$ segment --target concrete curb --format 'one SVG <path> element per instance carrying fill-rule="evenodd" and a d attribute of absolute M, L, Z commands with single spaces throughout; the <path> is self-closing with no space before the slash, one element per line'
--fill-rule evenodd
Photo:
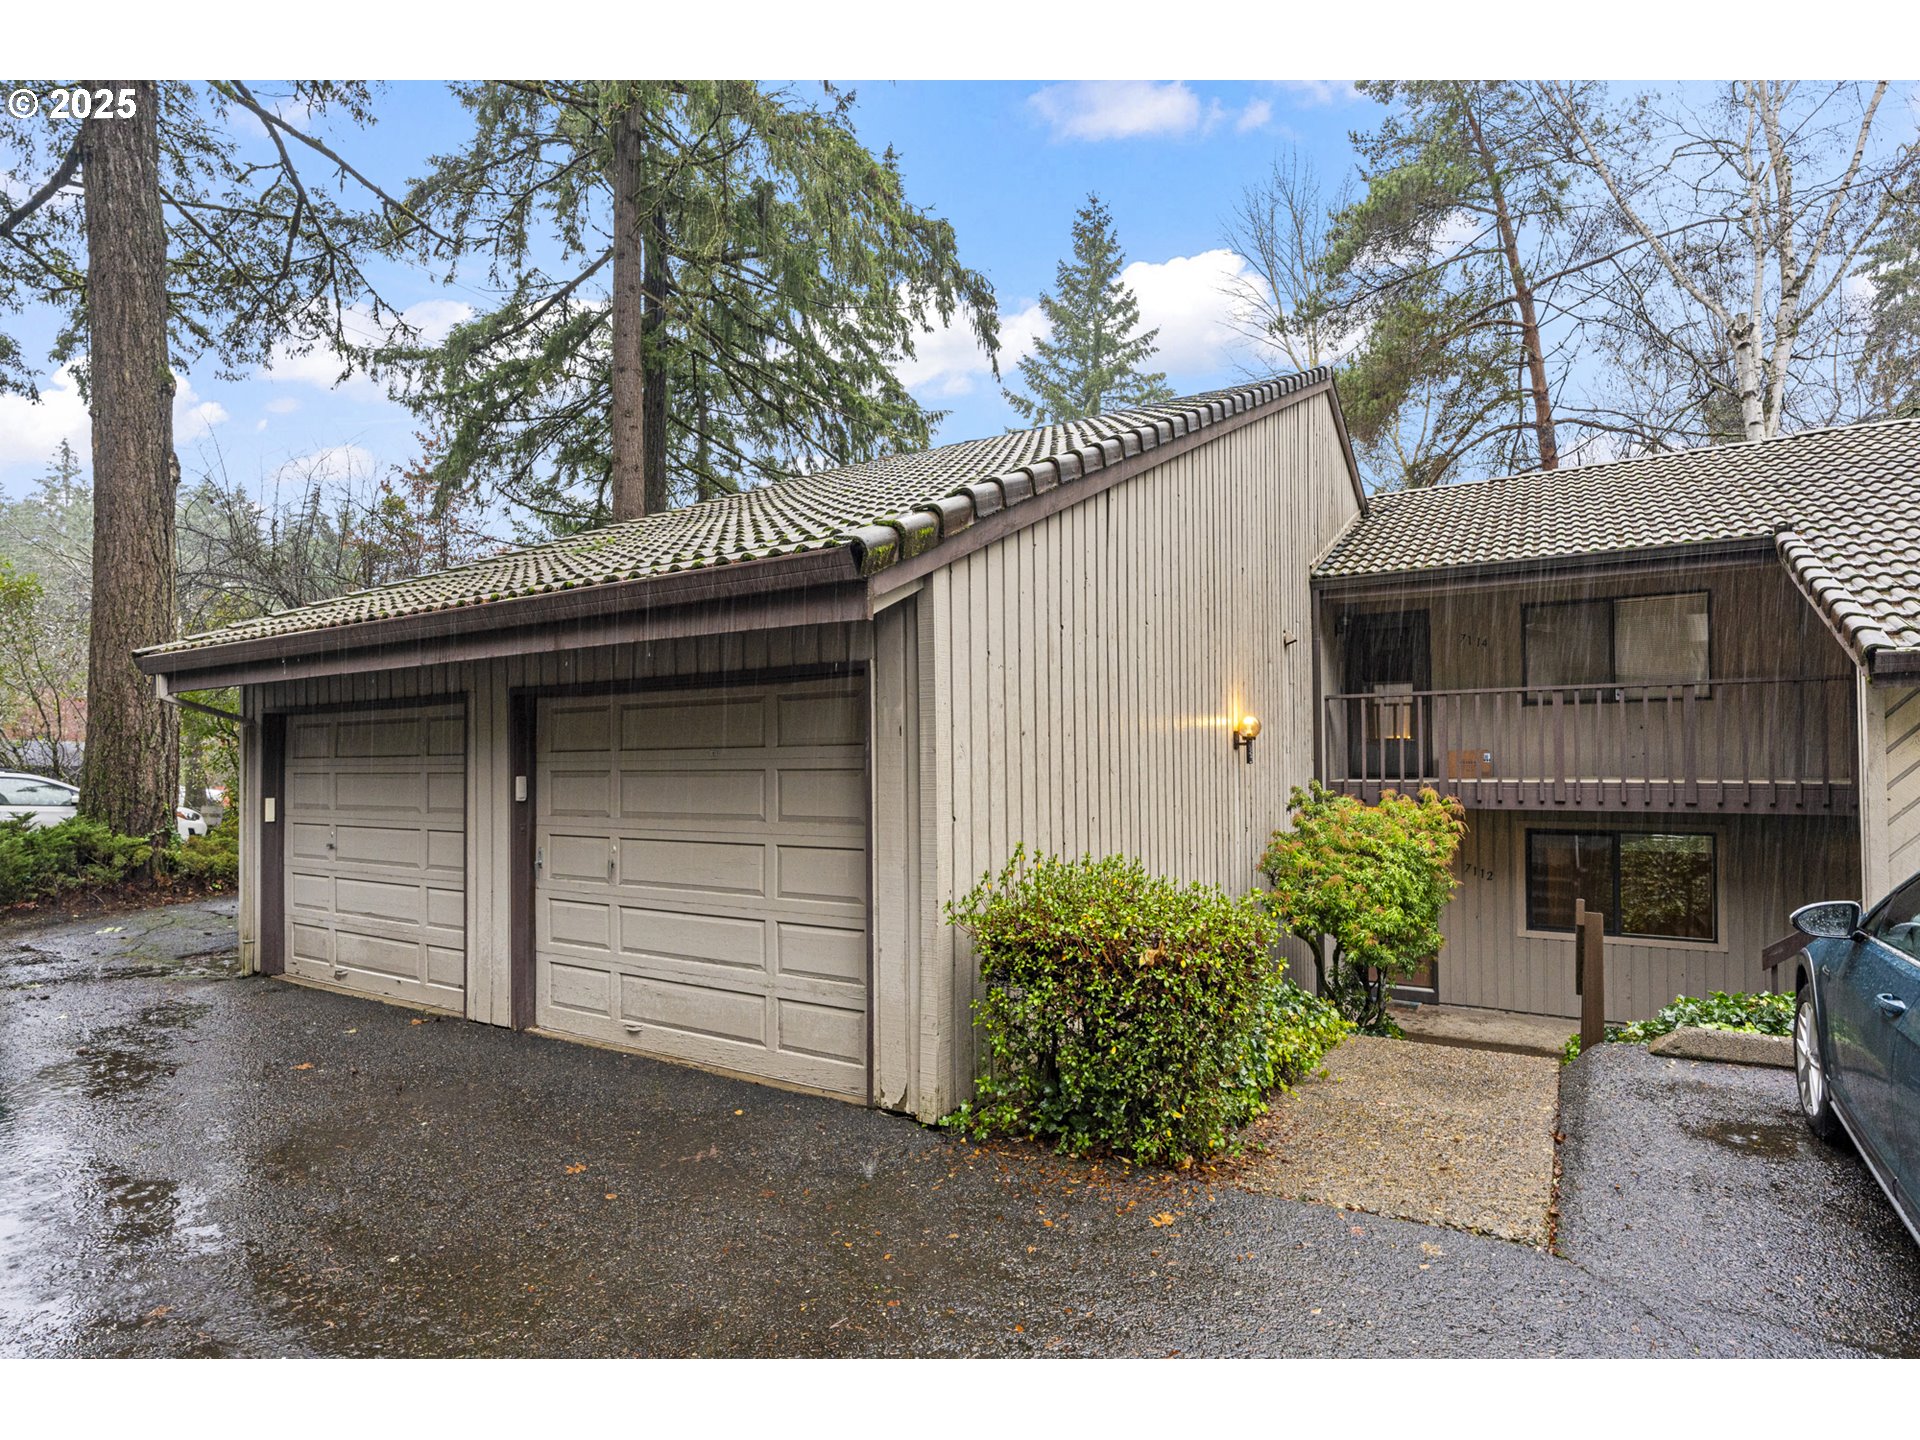
<path fill-rule="evenodd" d="M 1697 1027 L 1682 1027 L 1649 1043 L 1648 1052 L 1670 1057 L 1792 1069 L 1794 1063 L 1791 1037 Z"/>

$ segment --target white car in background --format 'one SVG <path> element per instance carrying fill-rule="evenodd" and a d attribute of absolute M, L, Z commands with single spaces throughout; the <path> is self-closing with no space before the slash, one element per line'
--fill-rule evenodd
<path fill-rule="evenodd" d="M 0 818 L 28 817 L 31 828 L 46 828 L 73 817 L 77 813 L 78 791 L 75 786 L 29 773 L 0 771 Z"/>
<path fill-rule="evenodd" d="M 27 815 L 31 828 L 47 828 L 77 815 L 79 789 L 67 783 L 28 773 L 0 771 L 0 819 Z M 198 811 L 181 805 L 174 811 L 177 831 L 182 839 L 208 834 L 208 823 Z"/>

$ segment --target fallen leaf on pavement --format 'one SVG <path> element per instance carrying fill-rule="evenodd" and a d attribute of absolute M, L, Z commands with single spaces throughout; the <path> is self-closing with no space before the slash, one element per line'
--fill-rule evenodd
<path fill-rule="evenodd" d="M 583 1163 L 576 1163 L 565 1166 L 565 1173 L 570 1175 L 583 1173 L 588 1167 Z"/>
<path fill-rule="evenodd" d="M 313 1062 L 304 1062 L 291 1067 L 297 1071 L 302 1071 L 314 1068 Z"/>
<path fill-rule="evenodd" d="M 1163 1227 L 1173 1225 L 1176 1217 L 1170 1212 L 1162 1212 L 1151 1217 L 1151 1224 L 1156 1227 Z"/>

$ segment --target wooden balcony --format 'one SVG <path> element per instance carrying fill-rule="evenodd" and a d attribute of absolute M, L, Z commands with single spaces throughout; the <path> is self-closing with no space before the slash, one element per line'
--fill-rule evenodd
<path fill-rule="evenodd" d="M 1719 679 L 1696 683 L 1551 689 L 1515 688 L 1330 695 L 1324 701 L 1319 775 L 1329 788 L 1372 802 L 1387 788 L 1409 793 L 1425 786 L 1457 797 L 1467 808 L 1720 813 L 1848 814 L 1856 811 L 1854 690 L 1850 676 L 1790 679 Z"/>

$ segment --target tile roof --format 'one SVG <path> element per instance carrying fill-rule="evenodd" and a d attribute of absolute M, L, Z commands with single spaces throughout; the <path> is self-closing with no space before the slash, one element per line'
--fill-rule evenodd
<path fill-rule="evenodd" d="M 1374 496 L 1369 514 L 1355 521 L 1317 568 L 1320 578 L 1385 576 L 1744 540 L 1770 540 L 1802 589 L 1846 638 L 1857 657 L 1879 649 L 1920 650 L 1920 421 L 1895 421 L 1799 433 L 1768 440 Z"/>
<path fill-rule="evenodd" d="M 727 497 L 510 551 L 471 564 L 238 623 L 142 650 L 142 656 L 195 650 L 388 619 L 481 606 L 507 600 L 837 547 L 850 547 L 858 574 L 868 575 L 924 552 L 978 519 L 1174 439 L 1327 381 L 1330 373 L 1322 368 L 1065 424 L 1035 428 L 793 477 Z"/>

